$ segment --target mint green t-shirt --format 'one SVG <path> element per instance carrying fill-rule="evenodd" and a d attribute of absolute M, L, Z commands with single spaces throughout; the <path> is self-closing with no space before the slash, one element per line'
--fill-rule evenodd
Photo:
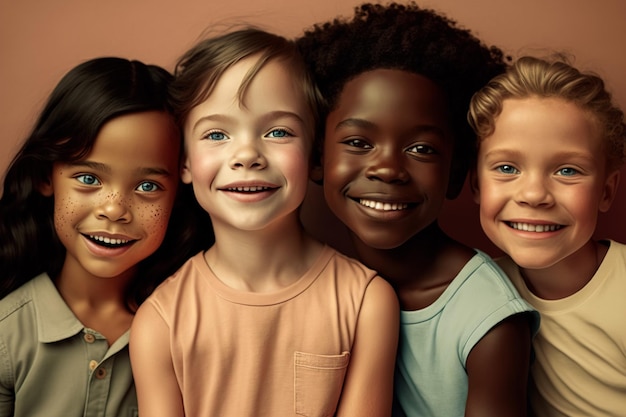
<path fill-rule="evenodd" d="M 504 273 L 487 254 L 477 251 L 437 300 L 426 308 L 414 311 L 401 311 L 401 325 L 395 389 L 396 399 L 407 417 L 464 417 L 468 389 L 468 380 L 465 366 L 468 355 L 472 349 L 490 329 L 511 315 L 529 312 L 532 316 L 532 335 L 537 332 L 539 325 L 539 314 L 520 295 Z"/>
<path fill-rule="evenodd" d="M 137 404 L 128 351 L 129 331 L 109 347 L 106 339 L 96 331 L 84 327 L 65 303 L 48 276 L 43 273 L 0 300 L 0 417 L 137 417 Z"/>

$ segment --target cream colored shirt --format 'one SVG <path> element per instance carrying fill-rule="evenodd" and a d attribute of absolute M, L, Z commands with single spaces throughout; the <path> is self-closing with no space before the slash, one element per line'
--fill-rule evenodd
<path fill-rule="evenodd" d="M 526 286 L 517 266 L 508 258 L 503 258 L 498 262 L 512 280 L 521 295 L 541 313 L 541 327 L 533 342 L 536 358 L 532 371 L 533 385 L 530 392 L 531 406 L 538 417 L 575 417 L 626 416 L 626 246 L 610 240 L 610 247 L 601 265 L 588 284 L 576 293 L 566 298 L 557 300 L 546 300 L 536 297 Z M 568 279 L 565 275 L 554 279 Z"/>
<path fill-rule="evenodd" d="M 109 347 L 106 339 L 97 332 L 84 327 L 67 306 L 46 274 L 42 274 L 23 285 L 0 301 L 0 417 L 137 417 L 137 404 L 128 351 L 129 331 Z"/>

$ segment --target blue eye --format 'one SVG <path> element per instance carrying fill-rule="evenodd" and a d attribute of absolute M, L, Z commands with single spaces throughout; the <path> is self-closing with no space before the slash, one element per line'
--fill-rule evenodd
<path fill-rule="evenodd" d="M 558 175 L 567 176 L 573 176 L 579 173 L 578 170 L 575 169 L 570 167 L 566 167 L 559 170 L 557 172 Z"/>
<path fill-rule="evenodd" d="M 518 174 L 519 172 L 516 168 L 510 165 L 501 165 L 496 168 L 498 171 L 504 174 Z"/>
<path fill-rule="evenodd" d="M 287 137 L 292 136 L 291 133 L 284 129 L 274 129 L 267 134 L 266 137 L 277 138 L 283 138 Z"/>
<path fill-rule="evenodd" d="M 136 190 L 144 192 L 152 192 L 157 191 L 161 188 L 158 185 L 153 182 L 146 181 L 146 182 L 141 183 L 136 189 Z"/>
<path fill-rule="evenodd" d="M 88 174 L 84 174 L 74 177 L 80 182 L 83 184 L 88 185 L 100 185 L 100 184 L 99 180 L 95 176 Z"/>
<path fill-rule="evenodd" d="M 228 139 L 228 138 L 223 132 L 217 131 L 210 131 L 203 136 L 204 139 L 207 139 L 215 141 L 222 141 Z"/>

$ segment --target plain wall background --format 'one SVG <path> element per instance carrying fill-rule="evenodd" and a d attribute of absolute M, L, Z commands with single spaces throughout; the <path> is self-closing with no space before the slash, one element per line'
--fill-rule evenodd
<path fill-rule="evenodd" d="M 340 15 L 349 16 L 359 0 L 255 0 L 105 0 L 0 0 L 0 123 L 3 132 L 0 142 L 0 172 L 4 172 L 53 87 L 68 70 L 80 62 L 96 56 L 114 55 L 138 59 L 172 69 L 177 58 L 200 37 L 202 32 L 229 23 L 248 22 L 289 37 L 299 36 L 305 28 Z M 546 51 L 557 50 L 573 54 L 579 68 L 594 71 L 603 77 L 622 109 L 626 109 L 626 0 L 527 0 L 523 1 L 489 0 L 423 0 L 418 5 L 440 11 L 470 30 L 487 43 L 496 45 L 514 57 L 525 52 L 542 54 Z M 494 254 L 498 253 L 482 234 L 478 221 L 477 209 L 466 187 L 460 198 L 447 204 L 441 221 L 445 229 L 464 242 Z M 312 186 L 302 214 L 307 225 L 320 237 L 329 239 L 342 249 L 345 236 L 332 218 L 327 217 L 318 186 Z M 626 170 L 624 168 L 618 197 L 609 213 L 601 216 L 597 236 L 626 242 Z"/>

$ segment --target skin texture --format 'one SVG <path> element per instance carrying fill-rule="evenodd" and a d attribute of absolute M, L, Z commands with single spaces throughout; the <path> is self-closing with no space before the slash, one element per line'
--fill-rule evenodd
<path fill-rule="evenodd" d="M 324 175 L 324 194 L 331 210 L 350 228 L 359 259 L 380 273 L 394 287 L 404 310 L 422 309 L 435 301 L 475 252 L 450 238 L 438 227 L 437 220 L 448 189 L 454 144 L 449 127 L 448 113 L 443 95 L 433 82 L 420 75 L 399 70 L 378 69 L 360 74 L 345 85 L 337 105 L 327 117 L 323 157 Z M 526 408 L 526 387 L 530 350 L 530 329 L 525 315 L 511 316 L 493 328 L 473 349 L 466 363 L 469 382 L 466 416 L 524 416 Z"/>
<path fill-rule="evenodd" d="M 487 236 L 519 265 L 530 289 L 541 298 L 548 299 L 564 298 L 581 289 L 592 277 L 607 251 L 607 247 L 592 240 L 599 213 L 609 210 L 619 181 L 619 171 L 608 171 L 602 140 L 594 118 L 576 105 L 561 99 L 532 97 L 523 99 L 508 99 L 504 101 L 502 113 L 497 117 L 494 133 L 481 141 L 477 169 L 474 179 L 475 199 L 480 205 L 481 224 Z M 554 280 L 565 275 L 568 280 Z"/>
<path fill-rule="evenodd" d="M 184 182 L 192 183 L 199 202 L 212 217 L 216 244 L 205 253 L 207 263 L 219 279 L 234 289 L 257 292 L 272 292 L 290 285 L 309 269 L 320 253 L 322 245 L 307 235 L 299 222 L 298 209 L 305 195 L 313 139 L 311 135 L 313 122 L 306 108 L 303 94 L 298 92 L 287 66 L 281 61 L 271 60 L 258 72 L 246 92 L 243 103 L 239 102 L 236 95 L 243 76 L 257 60 L 255 56 L 245 59 L 228 69 L 218 82 L 208 99 L 192 110 L 184 126 L 186 154 L 182 176 Z M 356 335 L 337 416 L 389 416 L 391 409 L 394 361 L 397 343 L 398 305 L 393 289 L 381 278 L 377 276 L 368 287 L 359 318 Z M 175 417 L 184 415 L 181 395 L 173 369 L 169 345 L 168 330 L 151 305 L 144 305 L 137 314 L 131 334 L 131 357 L 136 378 L 141 415 Z"/>
<path fill-rule="evenodd" d="M 178 156 L 179 143 L 171 116 L 165 113 L 154 111 L 124 115 L 110 120 L 101 129 L 90 154 L 77 163 L 55 163 L 49 182 L 41 187 L 43 195 L 54 196 L 54 225 L 59 238 L 66 249 L 66 257 L 60 274 L 54 282 L 64 299 L 82 323 L 101 332 L 112 343 L 131 326 L 132 314 L 125 308 L 123 294 L 127 283 L 134 276 L 137 263 L 149 256 L 159 247 L 164 237 L 177 190 Z M 117 244 L 103 244 L 104 238 Z"/>

